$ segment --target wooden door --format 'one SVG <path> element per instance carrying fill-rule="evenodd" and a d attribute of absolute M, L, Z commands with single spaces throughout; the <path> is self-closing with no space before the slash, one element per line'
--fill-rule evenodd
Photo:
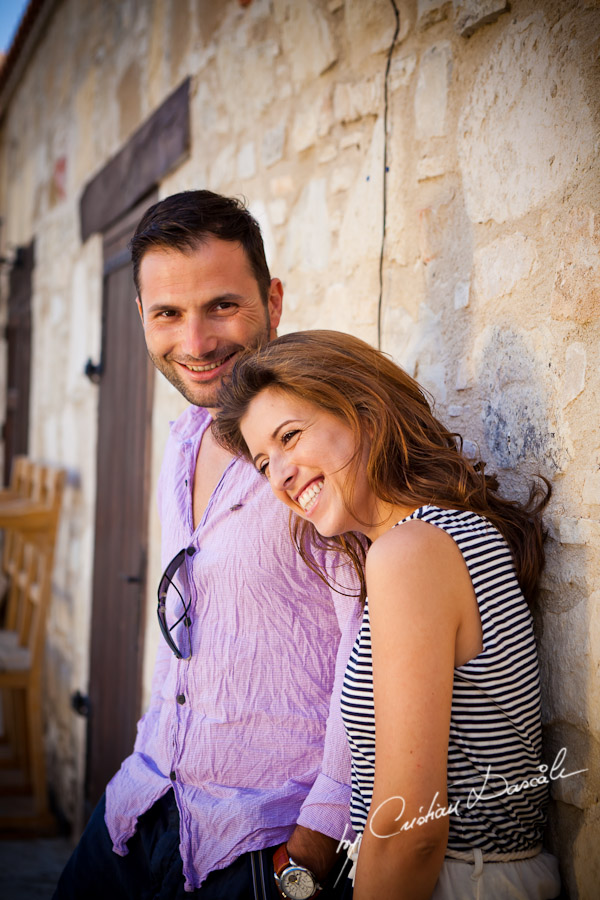
<path fill-rule="evenodd" d="M 34 264 L 34 242 L 26 247 L 19 248 L 10 274 L 8 304 L 8 318 L 6 328 L 7 350 L 7 382 L 6 415 L 4 427 L 4 483 L 9 484 L 13 456 L 28 453 L 30 377 L 31 365 L 31 310 L 32 276 Z"/>
<path fill-rule="evenodd" d="M 127 244 L 143 211 L 154 199 L 150 198 L 105 234 L 104 247 L 103 342 L 100 381 L 94 574 L 90 648 L 89 710 L 86 779 L 86 818 L 90 814 L 109 780 L 133 748 L 136 722 L 140 716 L 149 492 L 150 437 L 153 375 L 154 370 L 146 351 L 142 328 L 136 306 L 130 259 Z"/>

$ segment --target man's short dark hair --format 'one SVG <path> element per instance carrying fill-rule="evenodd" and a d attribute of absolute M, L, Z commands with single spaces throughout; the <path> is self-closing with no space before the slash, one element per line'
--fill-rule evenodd
<path fill-rule="evenodd" d="M 238 242 L 245 250 L 253 274 L 257 282 L 262 300 L 267 304 L 271 279 L 265 256 L 263 241 L 258 223 L 241 201 L 220 195 L 207 190 L 183 191 L 170 196 L 150 207 L 144 214 L 130 243 L 133 268 L 133 276 L 138 296 L 141 296 L 139 275 L 141 262 L 145 253 L 152 249 L 170 249 L 182 252 L 196 250 L 210 235 L 225 241 Z"/>

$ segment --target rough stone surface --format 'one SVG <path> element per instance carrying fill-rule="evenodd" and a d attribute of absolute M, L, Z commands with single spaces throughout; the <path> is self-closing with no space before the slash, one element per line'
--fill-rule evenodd
<path fill-rule="evenodd" d="M 568 346 L 566 353 L 565 369 L 564 378 L 562 382 L 562 400 L 563 406 L 566 406 L 578 397 L 585 388 L 586 380 L 586 371 L 587 353 L 584 343 L 578 342 Z"/>
<path fill-rule="evenodd" d="M 419 28 L 424 29 L 429 27 L 447 18 L 452 8 L 452 0 L 418 0 L 417 7 L 417 24 Z"/>
<path fill-rule="evenodd" d="M 537 259 L 535 243 L 519 232 L 500 239 L 476 251 L 474 259 L 474 292 L 480 302 L 485 304 L 513 291 L 521 280 L 528 277 L 535 268 Z"/>
<path fill-rule="evenodd" d="M 358 62 L 369 54 L 377 53 L 388 50 L 391 45 L 396 25 L 395 17 L 389 0 L 370 0 L 369 4 L 361 0 L 345 0 L 344 7 L 344 15 L 347 37 L 351 50 L 352 62 Z M 401 26 L 402 32 L 408 25 L 407 9 L 401 11 Z"/>
<path fill-rule="evenodd" d="M 588 106 L 577 63 L 580 57 L 572 44 L 569 52 L 557 50 L 553 32 L 547 27 L 542 11 L 506 29 L 482 64 L 469 95 L 464 100 L 458 127 L 458 149 L 468 213 L 473 222 L 486 222 L 491 219 L 500 223 L 519 218 L 565 187 L 580 164 L 584 165 L 594 153 L 595 141 L 592 114 Z"/>
<path fill-rule="evenodd" d="M 318 111 L 312 103 L 305 109 L 299 110 L 294 121 L 291 134 L 292 146 L 296 152 L 300 152 L 314 145 L 318 135 L 319 117 Z"/>
<path fill-rule="evenodd" d="M 535 459 L 539 470 L 550 475 L 560 470 L 564 461 L 564 451 L 557 436 L 558 426 L 553 422 L 544 384 L 540 379 L 543 364 L 534 354 L 525 335 L 507 328 L 486 327 L 475 342 L 474 361 L 477 382 L 481 393 L 483 431 L 490 454 L 502 467 L 512 469 L 525 459 Z"/>
<path fill-rule="evenodd" d="M 414 105 L 417 138 L 422 139 L 446 135 L 446 125 L 447 98 L 451 72 L 452 60 L 451 46 L 449 42 L 441 42 L 427 49 L 420 62 Z"/>
<path fill-rule="evenodd" d="M 325 16 L 311 0 L 298 3 L 293 0 L 274 0 L 275 19 L 281 28 L 283 51 L 290 63 L 293 82 L 300 85 L 318 76 L 335 62 L 337 55 L 333 39 Z"/>
<path fill-rule="evenodd" d="M 264 135 L 262 143 L 262 158 L 263 164 L 267 167 L 271 167 L 283 157 L 285 138 L 285 125 L 281 123 L 273 128 L 268 130 Z"/>
<path fill-rule="evenodd" d="M 326 194 L 326 182 L 324 178 L 313 179 L 305 186 L 299 201 L 290 217 L 285 255 L 286 270 L 298 267 L 305 271 L 323 271 L 328 266 L 330 250 L 330 233 Z"/>
<path fill-rule="evenodd" d="M 383 78 L 379 75 L 373 78 L 364 81 L 345 83 L 338 83 L 335 88 L 333 103 L 335 119 L 342 122 L 352 122 L 362 118 L 367 115 L 376 115 L 380 112 L 383 101 Z"/>
<path fill-rule="evenodd" d="M 456 286 L 454 292 L 454 309 L 464 309 L 469 305 L 470 289 L 470 282 L 461 281 Z"/>
<path fill-rule="evenodd" d="M 496 21 L 501 14 L 508 11 L 510 7 L 508 0 L 458 0 L 454 0 L 455 10 L 455 30 L 464 37 L 469 37 L 482 26 Z"/>
<path fill-rule="evenodd" d="M 237 171 L 238 175 L 241 179 L 252 178 L 256 172 L 256 166 L 254 142 L 251 141 L 244 144 L 238 153 L 237 158 Z"/>
<path fill-rule="evenodd" d="M 598 320 L 600 313 L 600 215 L 589 206 L 573 208 L 569 213 L 564 233 L 560 241 L 559 252 L 551 301 L 551 312 L 554 319 L 562 321 L 573 321 L 582 325 Z"/>
<path fill-rule="evenodd" d="M 390 68 L 389 85 L 391 93 L 402 87 L 406 87 L 410 83 L 412 76 L 415 71 L 417 62 L 417 57 L 415 53 L 393 56 Z"/>

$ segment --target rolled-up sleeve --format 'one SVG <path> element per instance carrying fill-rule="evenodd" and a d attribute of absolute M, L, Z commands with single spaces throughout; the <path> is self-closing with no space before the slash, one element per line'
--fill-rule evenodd
<path fill-rule="evenodd" d="M 335 676 L 330 705 L 321 770 L 303 804 L 298 819 L 298 824 L 320 832 L 338 840 L 345 838 L 354 839 L 354 833 L 350 824 L 351 772 L 351 760 L 350 751 L 341 715 L 340 703 L 343 680 L 349 656 L 359 628 L 361 619 L 360 608 L 355 600 L 332 591 L 341 632 L 341 637 L 336 659 Z"/>

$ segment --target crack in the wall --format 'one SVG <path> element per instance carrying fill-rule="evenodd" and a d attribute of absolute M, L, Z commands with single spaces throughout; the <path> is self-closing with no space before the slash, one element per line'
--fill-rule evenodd
<path fill-rule="evenodd" d="M 383 195 L 382 234 L 379 267 L 379 290 L 377 320 L 377 347 L 381 350 L 381 337 L 383 286 L 383 264 L 385 247 L 387 203 L 387 181 L 388 167 L 387 163 L 388 133 L 388 113 L 389 109 L 388 92 L 389 75 L 392 58 L 400 28 L 400 15 L 395 0 L 390 0 L 396 20 L 396 26 L 388 53 L 384 81 L 384 120 L 383 125 L 384 129 L 383 156 L 383 181 L 382 185 Z"/>

